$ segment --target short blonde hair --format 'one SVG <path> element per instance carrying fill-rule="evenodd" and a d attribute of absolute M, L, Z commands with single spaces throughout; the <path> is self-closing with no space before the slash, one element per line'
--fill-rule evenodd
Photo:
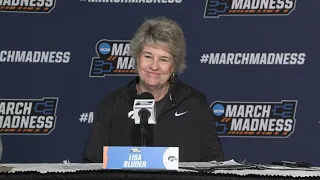
<path fill-rule="evenodd" d="M 186 59 L 186 43 L 184 35 L 182 30 L 180 26 L 174 21 L 170 19 L 163 17 L 157 17 L 145 21 L 138 29 L 130 43 L 130 55 L 136 59 L 135 63 L 137 64 L 137 58 L 141 52 L 144 46 L 149 45 L 156 45 L 163 46 L 169 49 L 170 52 L 173 57 L 174 61 L 175 73 L 180 74 L 185 70 L 186 66 L 185 57 Z"/>

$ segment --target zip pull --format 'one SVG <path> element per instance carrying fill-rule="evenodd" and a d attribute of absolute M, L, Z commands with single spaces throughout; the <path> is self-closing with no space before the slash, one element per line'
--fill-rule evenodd
<path fill-rule="evenodd" d="M 173 101 L 172 98 L 171 93 L 169 94 L 171 102 Z M 173 105 L 175 104 L 173 103 L 172 103 Z"/>

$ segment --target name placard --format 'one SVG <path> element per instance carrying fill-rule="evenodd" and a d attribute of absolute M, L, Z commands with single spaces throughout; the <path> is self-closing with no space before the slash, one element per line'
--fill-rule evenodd
<path fill-rule="evenodd" d="M 171 170 L 178 170 L 179 166 L 179 147 L 147 147 L 125 146 L 103 146 L 103 169 L 148 169 Z"/>

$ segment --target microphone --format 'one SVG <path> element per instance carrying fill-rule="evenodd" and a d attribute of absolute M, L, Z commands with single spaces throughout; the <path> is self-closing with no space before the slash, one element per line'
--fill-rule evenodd
<path fill-rule="evenodd" d="M 152 94 L 148 92 L 145 92 L 141 94 L 137 96 L 137 97 L 134 101 L 134 107 L 133 105 L 134 113 L 135 124 L 145 123 L 150 124 L 156 124 L 155 111 L 155 102 L 154 98 Z"/>
<path fill-rule="evenodd" d="M 138 114 L 140 118 L 140 122 L 145 124 L 145 122 L 146 124 L 148 120 L 151 115 L 151 112 L 145 108 L 143 108 L 139 110 L 138 113 Z"/>
<path fill-rule="evenodd" d="M 155 102 L 154 98 L 152 94 L 147 92 L 145 92 L 139 95 L 138 95 L 134 102 L 134 107 L 133 105 L 134 110 L 135 124 L 140 124 L 141 138 L 141 142 L 142 146 L 145 146 L 146 144 L 146 135 L 148 134 L 146 126 L 149 124 L 156 124 L 155 113 Z"/>

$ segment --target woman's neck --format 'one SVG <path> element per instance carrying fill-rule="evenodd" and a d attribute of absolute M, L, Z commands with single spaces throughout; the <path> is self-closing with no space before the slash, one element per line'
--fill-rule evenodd
<path fill-rule="evenodd" d="M 137 92 L 140 94 L 144 92 L 150 92 L 153 96 L 156 102 L 160 100 L 167 94 L 169 87 L 169 83 L 165 83 L 167 84 L 161 86 L 151 87 L 140 81 L 139 84 L 136 85 Z"/>

